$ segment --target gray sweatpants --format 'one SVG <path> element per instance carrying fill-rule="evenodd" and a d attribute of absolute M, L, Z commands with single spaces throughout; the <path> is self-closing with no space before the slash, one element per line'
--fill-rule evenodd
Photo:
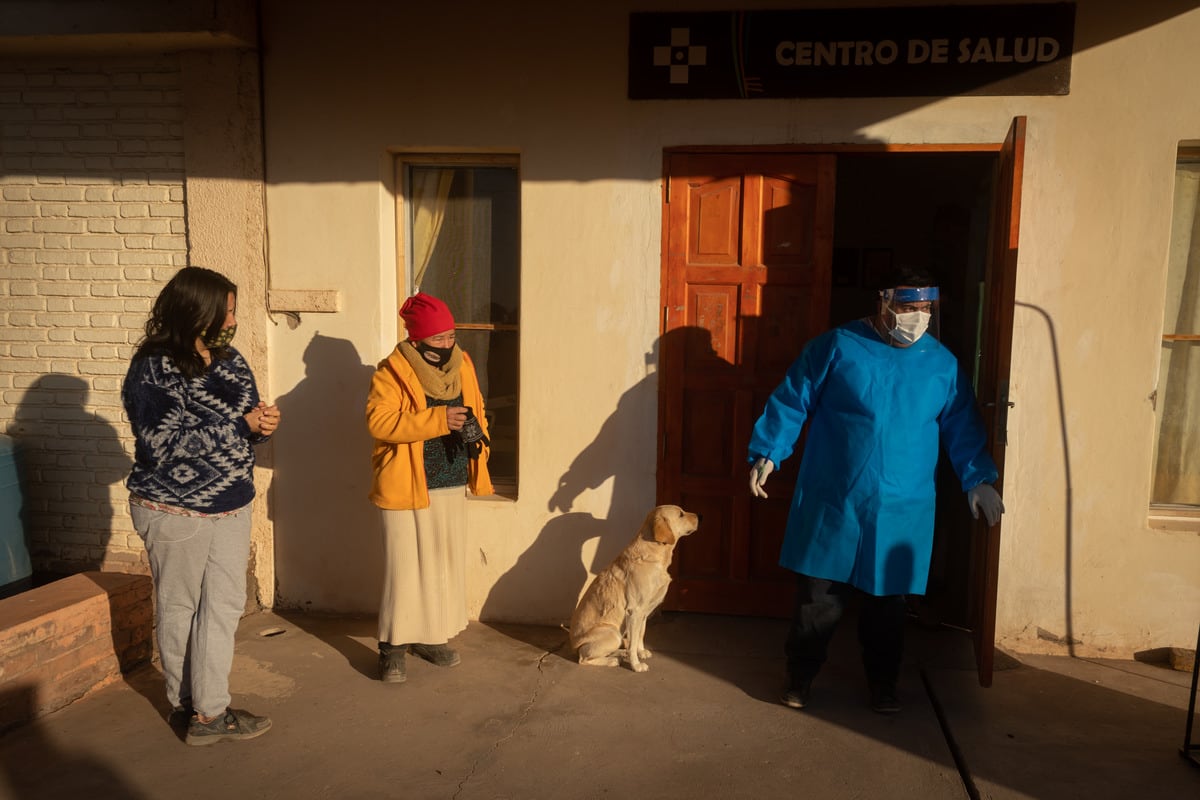
<path fill-rule="evenodd" d="M 244 610 L 246 595 L 246 571 L 249 552 L 251 513 L 250 505 L 231 515 L 219 517 L 193 517 L 171 514 L 131 504 L 130 509 L 133 525 L 146 546 L 155 587 L 156 607 L 156 631 L 168 700 L 174 707 L 190 702 L 195 710 L 207 717 L 222 715 L 230 703 L 229 680 L 237 625 Z"/>

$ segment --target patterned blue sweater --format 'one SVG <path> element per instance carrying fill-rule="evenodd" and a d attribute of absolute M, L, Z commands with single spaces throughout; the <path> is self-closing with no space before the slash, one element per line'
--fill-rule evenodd
<path fill-rule="evenodd" d="M 253 433 L 243 416 L 259 404 L 259 396 L 251 370 L 242 356 L 231 347 L 232 358 L 214 361 L 199 378 L 186 379 L 167 355 L 151 355 L 134 358 L 124 380 L 122 398 L 136 440 L 134 465 L 126 484 L 129 491 L 147 499 L 203 513 L 217 513 L 235 510 L 249 504 L 255 495 L 253 476 L 255 457 L 252 445 L 267 441 L 270 437 Z"/>

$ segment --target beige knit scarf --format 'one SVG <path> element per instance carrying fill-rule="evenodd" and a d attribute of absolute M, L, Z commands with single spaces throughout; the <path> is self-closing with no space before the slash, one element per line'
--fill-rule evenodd
<path fill-rule="evenodd" d="M 399 342 L 399 349 L 414 370 L 426 395 L 432 399 L 446 401 L 455 399 L 462 393 L 461 367 L 463 358 L 461 348 L 455 346 L 447 363 L 442 369 L 427 362 L 409 341 Z"/>

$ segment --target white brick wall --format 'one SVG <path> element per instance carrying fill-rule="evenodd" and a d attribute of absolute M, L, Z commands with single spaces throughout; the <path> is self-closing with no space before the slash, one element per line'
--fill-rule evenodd
<path fill-rule="evenodd" d="M 35 571 L 66 572 L 92 567 L 124 571 L 147 572 L 144 550 L 129 522 L 124 485 L 133 445 L 120 403 L 120 384 L 154 297 L 177 268 L 187 264 L 180 71 L 174 58 L 0 62 L 0 397 L 0 430 L 17 439 L 21 455 L 28 535 Z"/>

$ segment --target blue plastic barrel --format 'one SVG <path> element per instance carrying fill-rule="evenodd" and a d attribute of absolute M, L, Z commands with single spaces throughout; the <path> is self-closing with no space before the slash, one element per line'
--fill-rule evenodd
<path fill-rule="evenodd" d="M 31 579 L 32 571 L 22 518 L 23 496 L 18 474 L 16 446 L 12 437 L 0 433 L 0 598 L 27 585 Z"/>

